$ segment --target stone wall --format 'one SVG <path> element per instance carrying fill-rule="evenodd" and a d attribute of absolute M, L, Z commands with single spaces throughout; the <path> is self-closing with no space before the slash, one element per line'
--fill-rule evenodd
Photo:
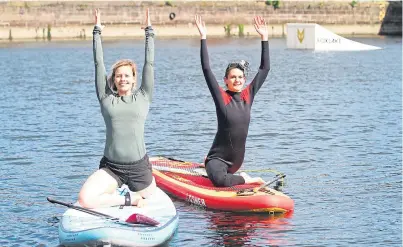
<path fill-rule="evenodd" d="M 99 8 L 102 14 L 102 22 L 107 25 L 141 25 L 146 8 L 150 8 L 151 16 L 153 25 L 163 25 L 167 26 L 186 25 L 193 22 L 194 14 L 202 15 L 207 24 L 228 25 L 251 24 L 253 16 L 262 15 L 270 25 L 282 25 L 286 23 L 299 22 L 303 23 L 308 22 L 324 25 L 353 25 L 382 26 L 380 33 L 384 35 L 393 34 L 401 35 L 402 21 L 401 2 L 388 2 L 384 1 L 372 2 L 339 1 L 335 2 L 327 1 L 280 1 L 280 5 L 276 8 L 261 0 L 237 1 L 113 1 L 95 1 L 29 1 L 25 2 L 19 1 L 0 2 L 0 28 L 18 27 L 41 30 L 48 28 L 76 26 L 93 24 L 93 8 Z M 172 21 L 169 17 L 172 12 L 176 15 Z"/>

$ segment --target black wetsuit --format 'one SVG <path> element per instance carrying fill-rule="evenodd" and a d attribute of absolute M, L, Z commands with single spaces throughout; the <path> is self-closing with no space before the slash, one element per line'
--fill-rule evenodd
<path fill-rule="evenodd" d="M 215 103 L 218 125 L 218 129 L 212 146 L 205 161 L 208 176 L 215 186 L 226 187 L 245 183 L 244 177 L 233 175 L 241 166 L 244 160 L 245 148 L 246 141 L 250 120 L 250 112 L 254 97 L 264 82 L 270 69 L 268 41 L 261 41 L 261 45 L 262 49 L 260 66 L 257 74 L 250 84 L 240 92 L 224 91 L 219 85 L 210 67 L 206 39 L 201 39 L 201 62 L 204 75 L 209 89 Z"/>

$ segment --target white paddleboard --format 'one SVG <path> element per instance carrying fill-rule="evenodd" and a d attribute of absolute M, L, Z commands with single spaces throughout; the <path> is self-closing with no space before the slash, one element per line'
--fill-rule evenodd
<path fill-rule="evenodd" d="M 63 214 L 59 227 L 59 236 L 60 244 L 64 246 L 139 246 L 144 247 L 157 246 L 166 242 L 170 239 L 177 229 L 179 218 L 175 207 L 171 199 L 161 189 L 157 188 L 152 196 L 147 199 L 147 203 L 144 207 L 140 208 L 133 206 L 97 208 L 92 210 L 121 219 L 121 221 L 116 221 L 92 215 L 70 208 Z M 136 224 L 136 225 L 124 223 L 124 220 L 134 213 L 142 214 L 151 218 L 159 222 L 158 226 L 152 226 Z"/>

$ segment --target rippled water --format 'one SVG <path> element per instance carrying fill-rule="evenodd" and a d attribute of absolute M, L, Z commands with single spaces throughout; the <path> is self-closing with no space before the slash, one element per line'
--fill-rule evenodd
<path fill-rule="evenodd" d="M 359 39 L 364 43 L 385 47 L 383 50 L 366 52 L 320 52 L 287 50 L 284 39 L 271 39 L 271 72 L 256 98 L 253 108 L 244 170 L 255 170 L 252 174 L 268 179 L 273 177 L 264 170 L 271 168 L 288 174 L 285 192 L 295 200 L 295 213 L 287 218 L 208 211 L 174 200 L 180 215 L 179 229 L 168 246 L 402 246 L 402 45 L 401 38 Z M 58 246 L 58 222 L 65 208 L 48 203 L 46 197 L 51 196 L 73 203 L 83 182 L 97 167 L 103 151 L 104 139 L 104 125 L 95 94 L 91 41 L 75 42 L 12 44 L 0 44 L 0 83 L 2 90 L 0 121 L 0 178 L 0 246 Z M 216 120 L 214 107 L 201 71 L 199 55 L 199 40 L 195 39 L 173 40 L 156 40 L 156 83 L 155 94 L 146 128 L 147 149 L 150 155 L 167 155 L 185 160 L 201 161 L 208 151 L 216 131 Z M 255 39 L 209 40 L 210 59 L 217 78 L 222 78 L 227 61 L 238 59 L 248 59 L 253 69 L 258 67 L 260 52 L 259 41 Z M 104 43 L 106 68 L 119 58 L 134 58 L 142 66 L 144 54 L 143 40 Z"/>

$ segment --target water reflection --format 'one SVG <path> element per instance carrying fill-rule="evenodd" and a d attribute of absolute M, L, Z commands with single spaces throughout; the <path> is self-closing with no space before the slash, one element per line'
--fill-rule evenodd
<path fill-rule="evenodd" d="M 286 235 L 287 231 L 291 230 L 292 226 L 290 222 L 293 213 L 283 214 L 266 214 L 223 212 L 212 212 L 209 216 L 209 224 L 206 228 L 213 231 L 216 233 L 215 239 L 211 239 L 211 243 L 215 246 L 280 246 L 289 245 Z"/>

